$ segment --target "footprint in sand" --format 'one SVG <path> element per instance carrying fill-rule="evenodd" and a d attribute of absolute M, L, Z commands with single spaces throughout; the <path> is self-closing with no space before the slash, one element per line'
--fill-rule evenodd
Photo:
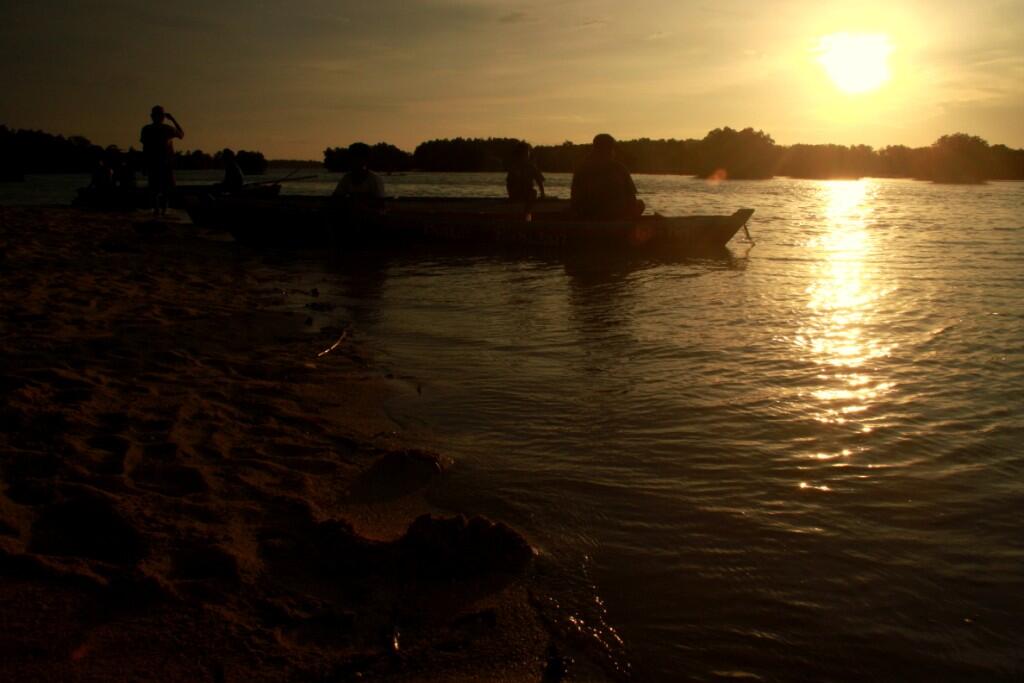
<path fill-rule="evenodd" d="M 388 500 L 400 497 L 422 489 L 443 472 L 444 467 L 439 455 L 430 452 L 413 449 L 389 452 L 375 462 L 355 480 L 349 492 L 350 498 L 356 502 L 371 502 Z"/>
<path fill-rule="evenodd" d="M 200 545 L 175 550 L 172 554 L 172 567 L 170 578 L 182 581 L 213 581 L 234 586 L 241 584 L 241 578 L 238 562 L 235 556 L 225 549 L 215 545 Z"/>
<path fill-rule="evenodd" d="M 133 565 L 145 556 L 148 547 L 142 534 L 125 519 L 107 499 L 98 497 L 83 497 L 77 499 L 49 505 L 42 509 L 31 528 L 28 551 L 48 555 L 77 557 L 104 561 L 116 564 Z"/>
<path fill-rule="evenodd" d="M 6 495 L 12 501 L 21 505 L 37 505 L 53 502 L 55 495 L 52 481 L 61 467 L 61 459 L 55 454 L 33 453 L 24 453 L 11 456 L 6 465 L 7 490 Z"/>
<path fill-rule="evenodd" d="M 104 474 L 115 475 L 123 473 L 125 460 L 130 444 L 126 439 L 112 434 L 103 434 L 89 438 L 86 443 L 89 447 L 100 452 L 100 457 L 93 469 L 97 474 Z"/>
<path fill-rule="evenodd" d="M 155 462 L 143 460 L 131 471 L 131 478 L 137 487 L 154 492 L 173 497 L 181 497 L 209 492 L 210 487 L 203 473 L 197 468 L 173 463 Z"/>
<path fill-rule="evenodd" d="M 176 443 L 168 441 L 159 441 L 146 444 L 143 449 L 145 458 L 149 460 L 172 461 L 176 460 L 178 453 L 178 447 Z"/>

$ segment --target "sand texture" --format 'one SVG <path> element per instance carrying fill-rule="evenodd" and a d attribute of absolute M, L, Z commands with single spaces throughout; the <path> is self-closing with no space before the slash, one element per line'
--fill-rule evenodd
<path fill-rule="evenodd" d="M 284 312 L 259 258 L 226 241 L 207 240 L 184 224 L 150 224 L 142 214 L 100 214 L 64 209 L 0 208 L 3 355 L 0 454 L 0 679 L 24 681 L 388 681 L 542 680 L 561 679 L 550 658 L 551 637 L 533 603 L 529 579 L 533 551 L 517 533 L 500 524 L 431 512 L 421 493 L 445 467 L 444 457 L 404 446 L 379 409 L 389 384 L 363 360 L 356 329 L 338 328 L 311 333 L 302 314 Z"/>

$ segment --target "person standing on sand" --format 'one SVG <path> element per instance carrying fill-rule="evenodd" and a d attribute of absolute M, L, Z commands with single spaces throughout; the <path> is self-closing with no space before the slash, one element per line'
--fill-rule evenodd
<path fill-rule="evenodd" d="M 184 131 L 173 116 L 165 112 L 162 106 L 156 104 L 151 111 L 152 123 L 142 127 L 140 139 L 143 146 L 143 155 L 149 188 L 152 195 L 154 215 L 166 214 L 168 197 L 175 184 L 173 169 L 174 155 L 173 142 L 174 138 L 183 139 Z M 171 121 L 173 126 L 164 123 L 165 118 Z"/>
<path fill-rule="evenodd" d="M 575 172 L 572 179 L 571 198 L 572 209 L 581 218 L 601 220 L 621 220 L 639 217 L 644 211 L 644 203 L 636 198 L 637 190 L 629 172 L 624 165 L 615 158 L 615 140 L 611 135 L 603 133 L 595 136 L 591 153 Z"/>

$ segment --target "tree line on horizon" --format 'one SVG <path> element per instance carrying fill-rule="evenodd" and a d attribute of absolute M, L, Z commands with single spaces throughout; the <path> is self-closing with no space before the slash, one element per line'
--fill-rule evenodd
<path fill-rule="evenodd" d="M 868 145 L 802 144 L 779 146 L 768 133 L 750 128 L 736 130 L 728 127 L 711 130 L 702 140 L 652 139 L 644 138 L 617 142 L 619 158 L 634 173 L 694 175 L 702 178 L 765 179 L 777 176 L 819 179 L 873 177 L 899 177 L 946 182 L 980 182 L 986 180 L 1024 180 L 1024 149 L 1012 149 L 1004 145 L 991 145 L 980 137 L 959 133 L 943 136 L 927 147 L 889 146 L 877 150 Z M 371 146 L 370 167 L 382 171 L 488 172 L 504 170 L 514 148 L 523 141 L 515 138 L 460 138 L 424 141 L 410 153 L 384 141 Z M 572 172 L 588 153 L 591 145 L 566 142 L 559 145 L 534 146 L 534 161 L 543 172 Z M 328 170 L 341 171 L 349 168 L 348 148 L 335 147 L 324 150 L 324 165 Z"/>
<path fill-rule="evenodd" d="M 132 168 L 141 172 L 144 168 L 142 151 L 130 146 L 128 150 L 122 150 L 115 145 L 104 147 L 93 143 L 85 137 L 55 135 L 37 130 L 11 129 L 0 123 L 0 169 L 8 173 L 91 173 L 101 160 L 107 160 L 113 157 L 127 159 Z M 184 170 L 206 170 L 223 168 L 222 150 L 212 154 L 197 150 L 175 152 L 175 167 Z M 259 175 L 265 172 L 268 163 L 263 154 L 257 151 L 236 150 L 236 159 L 243 172 L 248 175 Z"/>
<path fill-rule="evenodd" d="M 705 178 L 760 179 L 782 176 L 809 178 L 902 177 L 943 182 L 971 182 L 1024 179 L 1024 149 L 1013 149 L 1001 144 L 991 145 L 980 137 L 959 133 L 943 136 L 928 147 L 911 148 L 900 144 L 877 149 L 865 145 L 799 144 L 784 146 L 776 144 L 769 134 L 749 127 L 739 131 L 728 127 L 712 130 L 702 139 L 637 139 L 618 142 L 619 157 L 633 173 L 692 175 Z M 132 167 L 142 170 L 141 151 L 131 147 L 124 152 L 115 146 L 102 147 L 81 136 L 64 137 L 35 130 L 10 129 L 0 124 L 0 170 L 6 174 L 43 173 L 90 173 L 100 160 L 111 155 L 126 155 Z M 370 166 L 388 173 L 404 171 L 463 172 L 503 171 L 515 147 L 523 141 L 515 138 L 460 138 L 424 141 L 410 153 L 384 141 L 371 146 Z M 572 172 L 588 153 L 591 145 L 568 142 L 534 147 L 534 160 L 544 172 Z M 222 151 L 212 155 L 200 150 L 175 152 L 177 169 L 200 170 L 223 168 Z M 286 161 L 268 161 L 261 152 L 240 150 L 236 154 L 244 174 L 261 175 L 270 166 L 286 166 Z M 323 163 L 328 170 L 341 171 L 351 167 L 347 147 L 326 148 Z"/>

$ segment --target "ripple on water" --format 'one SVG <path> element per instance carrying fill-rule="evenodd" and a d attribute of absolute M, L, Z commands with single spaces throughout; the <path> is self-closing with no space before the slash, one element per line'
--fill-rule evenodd
<path fill-rule="evenodd" d="M 1022 183 L 1000 183 L 978 188 L 945 187 L 899 180 L 730 182 L 714 186 L 679 177 L 639 177 L 647 205 L 666 214 L 731 212 L 742 205 L 757 209 L 751 228 L 758 246 L 735 243 L 728 258 L 596 268 L 545 259 L 443 259 L 388 264 L 360 334 L 373 339 L 387 364 L 415 376 L 423 391 L 394 405 L 395 415 L 435 437 L 458 462 L 438 496 L 441 503 L 505 518 L 526 531 L 545 552 L 540 573 L 560 598 L 548 607 L 556 622 L 593 646 L 609 669 L 631 669 L 636 680 L 840 680 L 1005 679 L 1024 670 L 1017 639 L 1024 610 L 1024 538 L 1019 533 L 1019 513 L 1024 507 L 1024 424 L 1019 407 L 1024 391 L 1024 249 L 1020 246 Z M 483 192 L 494 179 L 473 177 L 432 186 L 417 178 L 415 192 Z M 361 311 L 362 295 L 326 273 L 320 291 Z M 550 188 L 564 196 L 569 178 L 556 174 Z"/>

